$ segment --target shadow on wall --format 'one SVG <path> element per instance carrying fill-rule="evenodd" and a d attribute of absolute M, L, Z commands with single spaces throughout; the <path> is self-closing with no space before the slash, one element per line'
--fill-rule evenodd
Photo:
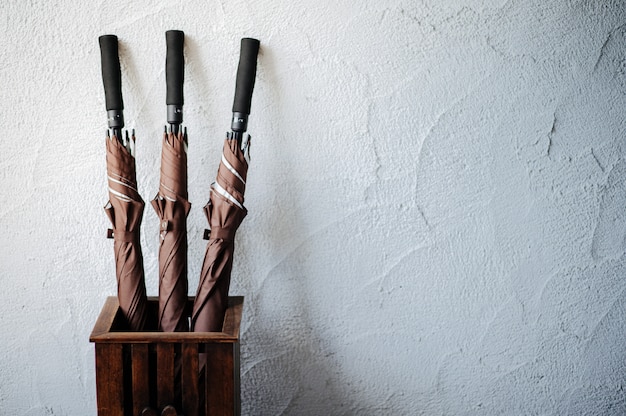
<path fill-rule="evenodd" d="M 306 199 L 301 195 L 303 188 L 297 181 L 298 176 L 290 164 L 283 164 L 265 170 L 271 176 L 264 178 L 264 182 L 276 185 L 281 194 L 269 197 L 266 208 L 270 217 L 278 220 L 266 222 L 268 230 L 256 229 L 257 233 L 267 237 L 267 256 L 276 260 L 251 294 L 246 297 L 248 328 L 243 335 L 241 368 L 242 398 L 242 414 L 279 415 L 296 414 L 301 415 L 342 414 L 341 407 L 346 394 L 337 383 L 337 366 L 330 354 L 324 355 L 323 336 L 316 331 L 315 317 L 311 315 L 309 292 L 315 287 L 305 281 L 310 274 L 303 268 L 309 255 L 306 242 L 294 234 L 294 230 L 301 229 L 302 213 L 297 202 Z M 288 144 L 291 140 L 289 132 L 281 131 L 281 115 L 284 105 L 281 95 L 282 87 L 272 75 L 276 73 L 275 58 L 270 48 L 262 44 L 259 56 L 259 67 L 263 69 L 269 96 L 266 100 L 273 105 L 265 110 L 272 121 L 274 146 L 280 147 L 283 159 L 300 150 L 297 145 Z"/>

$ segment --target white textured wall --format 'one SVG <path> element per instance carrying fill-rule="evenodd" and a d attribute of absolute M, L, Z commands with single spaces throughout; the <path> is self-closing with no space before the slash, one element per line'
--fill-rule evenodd
<path fill-rule="evenodd" d="M 157 191 L 160 137 L 165 120 L 164 31 L 179 28 L 186 32 L 185 121 L 190 133 L 190 292 L 195 293 L 205 242 L 200 238 L 206 223 L 201 212 L 217 167 L 223 134 L 229 126 L 240 37 L 256 36 L 263 42 L 249 128 L 254 140 L 246 203 L 250 213 L 239 232 L 232 293 L 246 295 L 241 366 L 243 410 L 246 415 L 614 415 L 626 413 L 626 159 L 624 111 L 626 102 L 626 8 L 621 1 L 411 1 L 273 0 L 208 2 L 200 1 L 4 1 L 0 6 L 0 111 L 4 132 L 0 153 L 0 285 L 0 415 L 90 415 L 95 413 L 94 351 L 87 339 L 105 298 L 116 291 L 111 240 L 106 240 L 104 134 L 106 125 L 97 36 L 110 32 L 120 36 L 126 123 L 137 130 L 139 188 L 146 201 Z M 156 294 L 157 217 L 147 206 L 142 235 L 149 294 Z"/>

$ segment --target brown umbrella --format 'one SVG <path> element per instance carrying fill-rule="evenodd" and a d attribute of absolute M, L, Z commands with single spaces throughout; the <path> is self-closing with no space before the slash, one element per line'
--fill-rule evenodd
<path fill-rule="evenodd" d="M 186 219 L 190 208 L 190 204 L 187 199 L 187 166 L 186 145 L 183 133 L 174 134 L 170 132 L 163 135 L 161 167 L 161 176 L 159 192 L 152 204 L 160 220 L 159 277 L 159 307 L 158 326 L 160 330 L 168 332 L 181 332 L 188 331 L 188 320 L 184 313 L 188 294 L 187 271 L 187 248 Z"/>
<path fill-rule="evenodd" d="M 123 118 L 123 104 L 121 92 L 121 75 L 119 62 L 117 37 L 113 35 L 104 35 L 99 38 L 102 62 L 102 72 L 108 116 L 108 124 L 112 134 L 107 131 L 106 146 L 106 155 L 109 197 L 109 202 L 104 208 L 113 226 L 108 235 L 114 239 L 114 247 L 119 304 L 130 330 L 139 331 L 146 327 L 147 315 L 147 303 L 142 254 L 139 239 L 144 203 L 137 190 L 135 159 L 131 152 L 134 145 L 135 137 L 133 132 L 131 142 L 126 132 L 126 138 L 122 138 Z"/>
<path fill-rule="evenodd" d="M 159 305 L 158 328 L 166 332 L 184 332 L 189 330 L 188 319 L 184 313 L 188 297 L 187 268 L 187 247 L 186 220 L 190 207 L 187 188 L 187 134 L 179 131 L 182 120 L 184 63 L 183 54 L 184 33 L 180 31 L 166 31 L 167 52 L 166 69 L 168 120 L 170 124 L 170 132 L 166 130 L 163 136 L 162 147 L 161 170 L 159 191 L 152 204 L 160 220 L 160 232 L 161 242 L 159 250 Z"/>
<path fill-rule="evenodd" d="M 131 331 L 139 331 L 145 329 L 147 318 L 147 303 L 142 253 L 139 241 L 141 220 L 143 215 L 144 203 L 137 191 L 135 168 L 135 160 L 128 150 L 116 136 L 106 138 L 106 154 L 109 195 L 109 203 L 105 206 L 105 210 L 113 226 L 108 235 L 114 239 L 114 247 L 119 304 Z"/>
<path fill-rule="evenodd" d="M 211 188 L 210 199 L 204 209 L 211 228 L 209 241 L 205 254 L 198 290 L 194 304 L 192 315 L 192 325 L 193 331 L 202 332 L 221 331 L 225 312 L 227 304 L 234 250 L 234 239 L 236 231 L 248 212 L 243 206 L 245 186 L 248 164 L 245 158 L 239 141 L 234 138 L 227 138 L 224 143 L 222 160 L 219 167 L 216 181 Z"/>
<path fill-rule="evenodd" d="M 256 73 L 256 65 L 259 43 L 257 39 L 243 38 L 241 42 L 241 48 L 233 108 L 232 132 L 228 133 L 223 148 L 223 152 L 216 180 L 211 187 L 210 199 L 204 210 L 210 225 L 210 236 L 202 266 L 199 284 L 193 307 L 191 321 L 193 331 L 202 332 L 221 331 L 227 304 L 233 260 L 235 232 L 248 212 L 243 205 L 248 163 L 245 156 L 249 143 L 250 136 L 245 134 Z"/>

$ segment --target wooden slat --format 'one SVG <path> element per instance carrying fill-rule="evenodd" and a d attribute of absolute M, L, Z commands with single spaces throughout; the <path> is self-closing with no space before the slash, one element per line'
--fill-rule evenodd
<path fill-rule="evenodd" d="M 132 372 L 132 389 L 133 411 L 133 415 L 139 415 L 150 403 L 149 362 L 149 355 L 148 344 L 134 344 L 131 346 Z"/>
<path fill-rule="evenodd" d="M 119 309 L 119 303 L 117 297 L 108 297 L 105 302 L 105 303 L 95 324 L 90 337 L 90 341 L 94 342 L 97 337 L 110 331 L 112 327 Z"/>
<path fill-rule="evenodd" d="M 240 375 L 240 343 L 238 342 L 233 344 L 233 353 L 234 365 L 232 369 L 233 372 L 234 382 L 233 386 L 235 415 L 238 416 L 241 414 L 241 398 Z"/>
<path fill-rule="evenodd" d="M 222 332 L 235 338 L 239 338 L 239 333 L 242 314 L 243 308 L 243 297 L 239 296 L 240 297 L 229 297 L 229 305 L 226 311 L 223 325 Z"/>
<path fill-rule="evenodd" d="M 157 345 L 157 405 L 158 409 L 162 409 L 166 406 L 174 403 L 175 379 L 175 353 L 174 344 L 162 343 Z"/>
<path fill-rule="evenodd" d="M 230 343 L 238 341 L 238 337 L 222 332 L 126 332 L 110 332 L 95 336 L 92 336 L 91 341 L 98 343 L 126 343 L 130 344 L 145 343 L 179 343 L 183 342 L 198 343 L 206 342 L 225 343 Z"/>
<path fill-rule="evenodd" d="M 198 416 L 199 408 L 198 373 L 199 372 L 198 344 L 186 343 L 182 345 L 182 391 L 183 411 L 186 416 Z"/>
<path fill-rule="evenodd" d="M 121 344 L 97 344 L 95 348 L 96 354 L 97 403 L 99 416 L 124 416 L 124 397 L 123 374 L 123 348 Z"/>
<path fill-rule="evenodd" d="M 219 415 L 222 416 L 235 416 L 235 411 L 234 391 L 235 385 L 234 373 L 233 369 L 234 363 L 233 344 L 207 344 L 206 349 L 207 353 L 206 372 L 206 412 L 207 416 Z"/>

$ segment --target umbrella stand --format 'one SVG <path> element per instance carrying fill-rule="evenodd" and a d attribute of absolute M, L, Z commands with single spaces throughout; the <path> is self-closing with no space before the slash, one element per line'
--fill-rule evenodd
<path fill-rule="evenodd" d="M 180 394 L 181 398 L 175 407 L 179 415 L 192 416 L 229 415 L 241 415 L 240 365 L 240 327 L 244 303 L 243 297 L 230 297 L 222 331 L 208 333 L 151 331 L 131 332 L 119 321 L 120 307 L 117 297 L 107 297 L 88 340 L 95 344 L 95 367 L 98 415 L 133 416 L 162 416 L 164 410 L 173 404 L 175 395 Z M 178 394 L 174 375 L 174 359 L 179 350 L 182 361 L 182 391 Z M 149 296 L 148 301 L 150 310 L 158 308 L 158 298 Z M 207 356 L 206 371 L 200 371 L 200 354 Z M 193 300 L 189 298 L 188 311 Z"/>
<path fill-rule="evenodd" d="M 139 240 L 144 203 L 137 190 L 135 159 L 133 154 L 135 138 L 134 131 L 130 139 L 126 130 L 125 139 L 121 134 L 124 124 L 120 66 L 118 52 L 118 38 L 112 34 L 99 37 L 101 51 L 102 71 L 109 130 L 107 130 L 106 147 L 107 172 L 109 195 L 109 201 L 105 207 L 105 211 L 111 221 L 113 228 L 109 230 L 109 237 L 114 239 L 114 248 L 119 301 L 122 313 L 130 330 L 140 331 L 146 328 L 148 315 L 142 251 Z"/>
<path fill-rule="evenodd" d="M 191 318 L 192 331 L 201 332 L 221 331 L 227 304 L 234 250 L 234 239 L 236 231 L 248 212 L 243 205 L 248 163 L 246 156 L 246 151 L 250 141 L 250 136 L 246 134 L 248 117 L 250 113 L 251 99 L 255 81 L 259 40 L 244 37 L 241 41 L 240 57 L 237 74 L 231 131 L 227 135 L 223 148 L 223 153 L 216 180 L 211 186 L 210 199 L 204 209 L 210 226 L 209 238 Z"/>

